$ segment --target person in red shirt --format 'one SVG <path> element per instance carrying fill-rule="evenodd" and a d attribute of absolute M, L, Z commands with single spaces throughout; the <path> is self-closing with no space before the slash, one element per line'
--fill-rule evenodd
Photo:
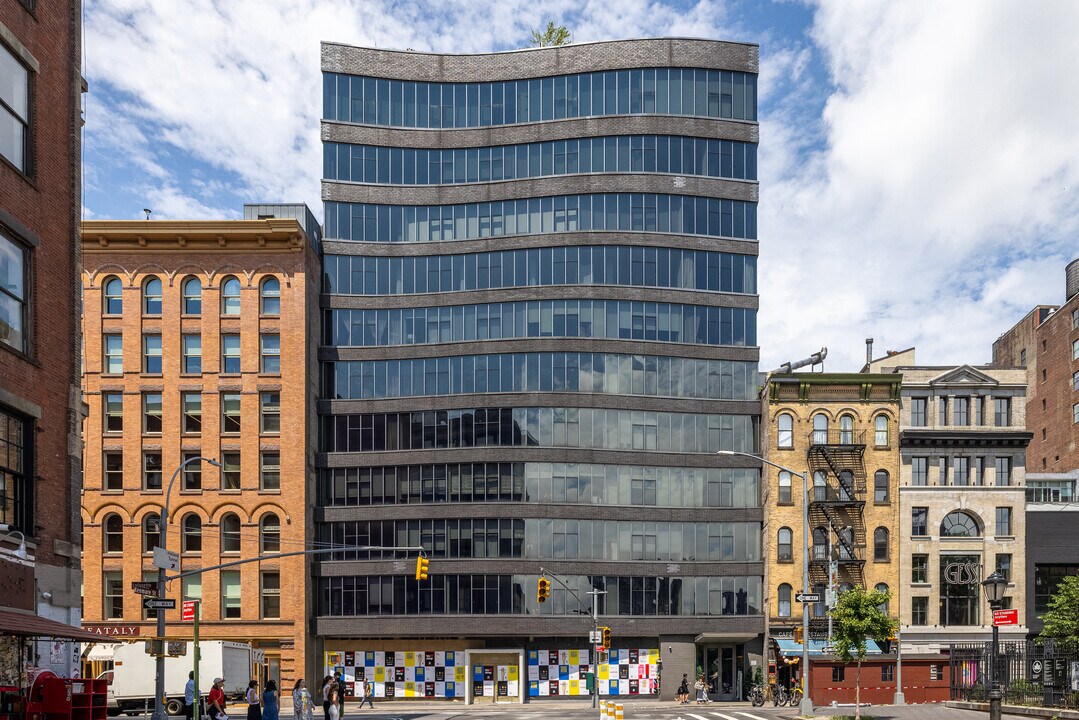
<path fill-rule="evenodd" d="M 209 693 L 208 698 L 211 720 L 217 720 L 225 717 L 225 695 L 223 689 L 224 678 L 214 678 L 213 686 Z"/>

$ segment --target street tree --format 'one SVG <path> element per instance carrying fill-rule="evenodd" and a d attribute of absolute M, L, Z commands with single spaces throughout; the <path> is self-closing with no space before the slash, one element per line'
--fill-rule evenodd
<path fill-rule="evenodd" d="M 542 47 L 566 45 L 572 42 L 572 35 L 565 26 L 556 26 L 550 21 L 545 31 L 542 34 L 534 29 L 531 32 L 531 45 L 534 47 Z"/>
<path fill-rule="evenodd" d="M 1043 618 L 1044 626 L 1038 640 L 1042 641 L 1051 638 L 1056 641 L 1079 642 L 1079 576 L 1067 576 L 1058 584 L 1049 601 L 1048 608 Z"/>
<path fill-rule="evenodd" d="M 898 623 L 884 611 L 889 599 L 889 593 L 876 590 L 867 591 L 860 586 L 839 594 L 836 606 L 832 613 L 834 627 L 833 644 L 837 657 L 845 663 L 857 662 L 856 679 L 855 718 L 860 718 L 860 691 L 861 665 L 867 653 L 868 640 L 872 639 L 880 645 L 893 636 Z"/>

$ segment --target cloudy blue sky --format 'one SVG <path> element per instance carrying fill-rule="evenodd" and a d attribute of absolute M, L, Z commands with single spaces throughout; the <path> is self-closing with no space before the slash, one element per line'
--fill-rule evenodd
<path fill-rule="evenodd" d="M 763 369 L 829 346 L 828 370 L 856 370 L 864 356 L 864 337 L 875 336 L 878 351 L 917 345 L 920 363 L 988 362 L 992 341 L 1035 304 L 1063 302 L 1065 262 L 1079 256 L 1079 3 L 1068 0 L 1029 2 L 994 0 L 830 0 L 811 2 L 752 0 L 305 0 L 85 0 L 85 73 L 91 85 L 86 102 L 84 218 L 135 219 L 152 207 L 154 219 L 239 217 L 244 202 L 305 201 L 321 219 L 319 41 L 443 52 L 483 52 L 525 47 L 531 29 L 552 20 L 571 28 L 575 41 L 670 35 L 753 41 L 761 46 L 760 338 Z"/>

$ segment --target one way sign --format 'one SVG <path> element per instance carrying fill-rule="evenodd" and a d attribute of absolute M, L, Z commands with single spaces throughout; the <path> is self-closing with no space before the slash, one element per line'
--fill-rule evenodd
<path fill-rule="evenodd" d="M 165 598 L 145 597 L 143 599 L 143 608 L 147 610 L 166 609 L 176 609 L 176 599 Z"/>
<path fill-rule="evenodd" d="M 821 598 L 819 593 L 796 593 L 795 598 L 798 603 L 819 603 Z"/>

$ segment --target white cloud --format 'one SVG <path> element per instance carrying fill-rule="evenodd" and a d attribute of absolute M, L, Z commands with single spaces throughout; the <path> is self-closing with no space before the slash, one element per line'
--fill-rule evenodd
<path fill-rule="evenodd" d="M 761 289 L 763 363 L 769 367 L 829 344 L 832 369 L 852 369 L 862 364 L 865 336 L 877 336 L 877 349 L 918 345 L 920 362 L 986 362 L 992 341 L 1035 303 L 1063 300 L 1063 264 L 1079 247 L 1074 239 L 1079 217 L 1074 189 L 1079 178 L 1079 135 L 1074 133 L 1074 119 L 1079 113 L 1079 79 L 1069 69 L 1079 65 L 1074 37 L 1079 28 L 1079 5 L 1063 2 L 1016 5 L 1003 2 L 895 3 L 834 0 L 820 5 L 811 37 L 827 61 L 836 89 L 824 110 L 826 148 L 790 161 L 800 117 L 785 107 L 762 123 Z"/>

